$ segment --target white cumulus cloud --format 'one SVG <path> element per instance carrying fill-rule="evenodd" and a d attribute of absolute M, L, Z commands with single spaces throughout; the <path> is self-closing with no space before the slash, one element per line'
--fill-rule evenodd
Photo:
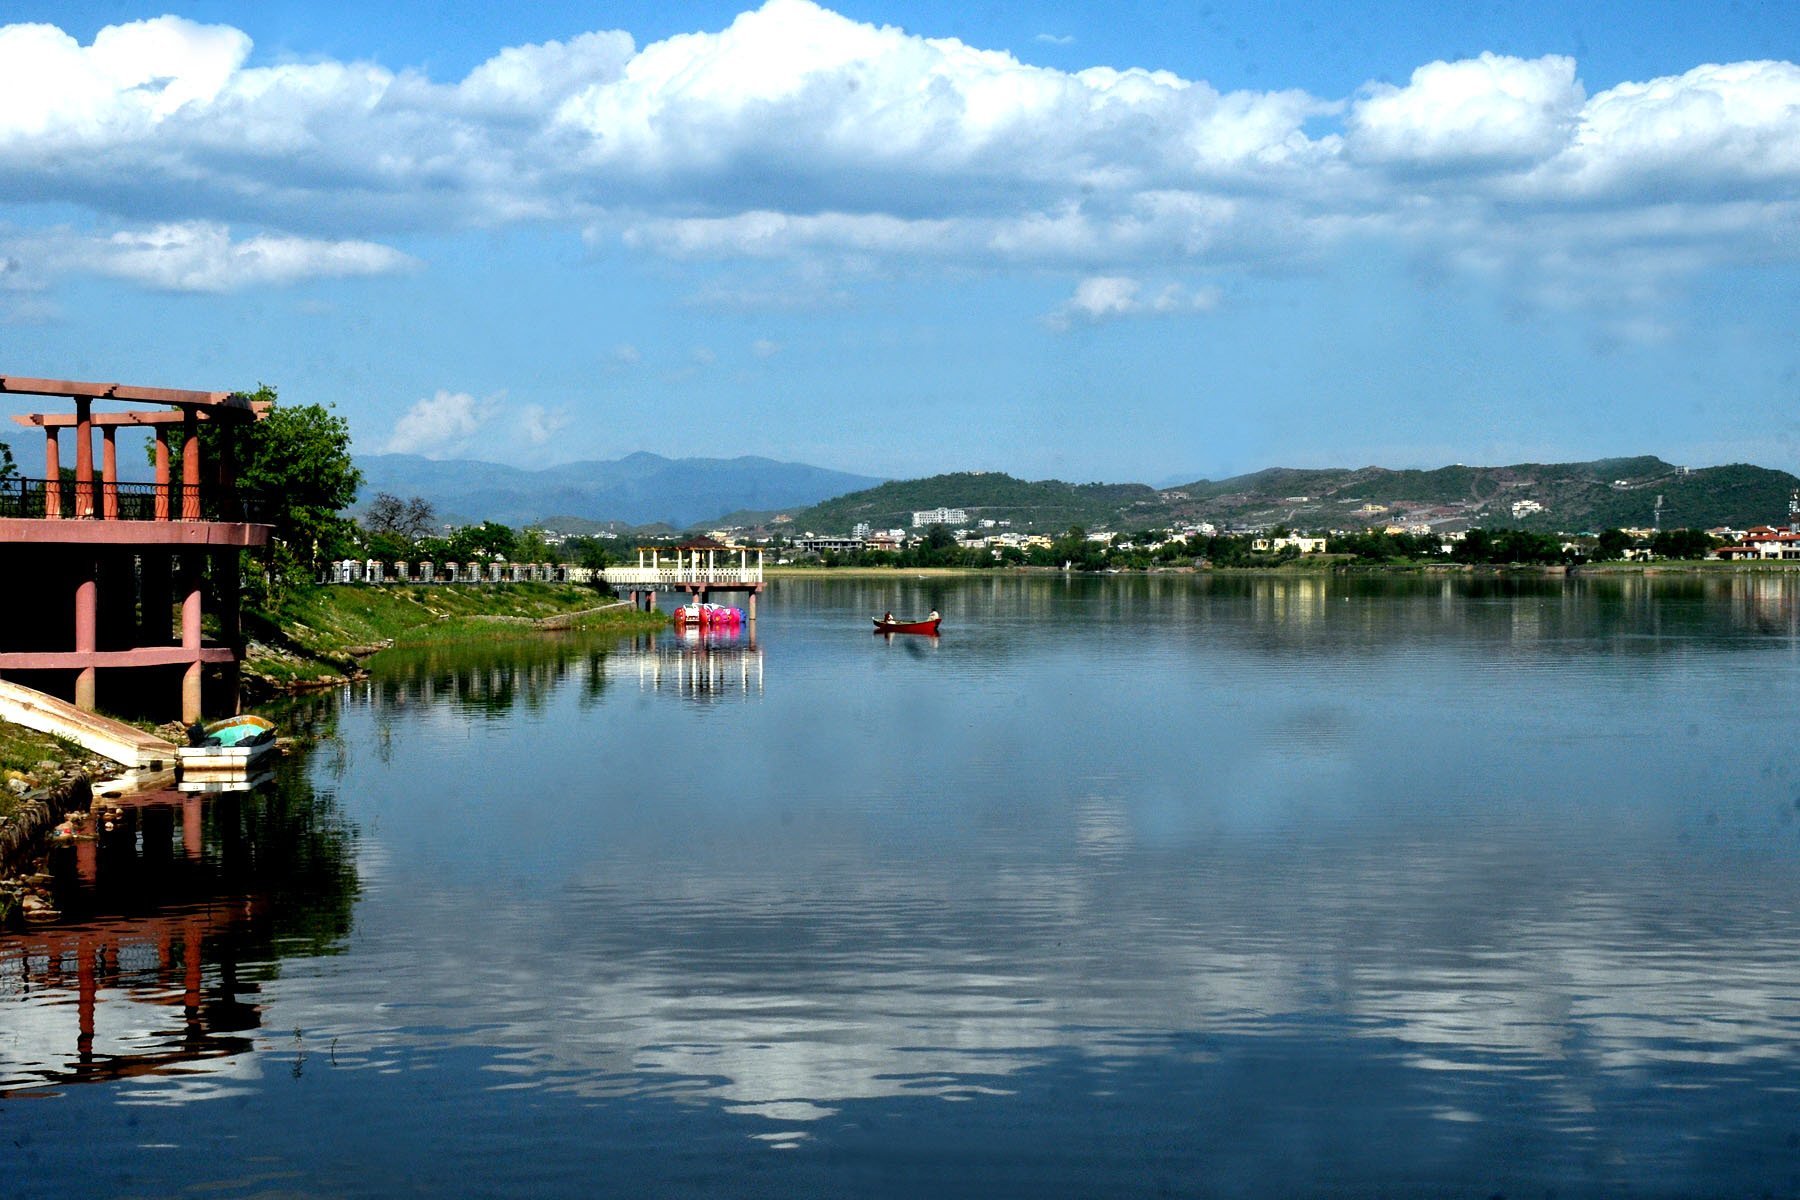
<path fill-rule="evenodd" d="M 418 454 L 428 457 L 452 457 L 467 451 L 500 410 L 498 398 L 478 399 L 469 393 L 439 390 L 432 396 L 419 399 L 400 417 L 383 448 L 385 452 Z"/>
<path fill-rule="evenodd" d="M 1556 55 L 1528 61 L 1484 52 L 1474 60 L 1435 62 L 1415 70 L 1407 87 L 1372 85 L 1354 105 L 1348 117 L 1350 153 L 1359 160 L 1432 169 L 1524 165 L 1545 160 L 1570 142 L 1585 98 L 1573 59 Z"/>
<path fill-rule="evenodd" d="M 166 291 L 227 292 L 253 286 L 284 285 L 312 278 L 383 275 L 414 265 L 410 257 L 390 247 L 366 241 L 333 241 L 263 234 L 234 242 L 227 227 L 205 222 L 188 222 L 114 234 L 103 240 L 89 241 L 79 257 L 94 271 Z"/>
<path fill-rule="evenodd" d="M 49 24 L 0 25 L 0 205 L 67 205 L 119 240 L 85 253 L 24 259 L 34 279 L 97 270 L 155 287 L 213 291 L 401 269 L 405 257 L 373 238 L 534 223 L 652 256 L 774 264 L 825 279 L 808 294 L 836 295 L 840 281 L 917 268 L 1055 271 L 1083 281 L 1305 264 L 1344 246 L 1371 243 L 1455 262 L 1483 262 L 1537 285 L 1584 275 L 1600 291 L 1618 270 L 1654 274 L 1667 287 L 1716 263 L 1800 258 L 1800 247 L 1736 218 L 1749 205 L 1777 217 L 1800 200 L 1800 68 L 1789 62 L 1706 63 L 1667 78 L 1619 82 L 1589 96 L 1574 59 L 1490 54 L 1418 66 L 1404 85 L 1369 84 L 1347 97 L 1317 97 L 1297 88 L 1227 91 L 1165 70 L 1039 67 L 1002 50 L 848 18 L 809 0 L 768 0 L 725 24 L 640 45 L 623 30 L 498 49 L 460 80 L 333 58 L 257 65 L 242 31 L 167 17 L 106 27 L 88 45 Z M 718 276 L 695 302 L 748 307 L 785 302 L 780 289 Z M 1073 299 L 1064 317 L 1091 320 Z"/>
<path fill-rule="evenodd" d="M 1140 280 L 1119 276 L 1095 276 L 1081 280 L 1071 297 L 1044 319 L 1053 329 L 1065 330 L 1078 323 L 1097 324 L 1120 317 L 1205 312 L 1214 311 L 1221 299 L 1216 288 L 1189 289 L 1175 282 L 1148 291 Z"/>
<path fill-rule="evenodd" d="M 192 221 L 120 230 L 109 234 L 78 231 L 66 227 L 0 235 L 0 259 L 9 269 L 0 272 L 0 285 L 46 287 L 56 277 L 73 273 L 103 275 L 161 291 L 225 293 L 249 287 L 280 286 L 318 278 L 370 276 L 405 270 L 417 265 L 411 257 L 388 246 L 366 241 L 316 239 L 265 233 L 235 239 L 227 226 L 207 221 Z"/>

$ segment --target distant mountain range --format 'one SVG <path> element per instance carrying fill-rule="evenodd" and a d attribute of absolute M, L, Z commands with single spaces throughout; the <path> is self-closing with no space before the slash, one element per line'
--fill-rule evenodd
<path fill-rule="evenodd" d="M 1418 524 L 1449 530 L 1477 525 L 1572 531 L 1649 525 L 1660 517 L 1663 528 L 1733 526 L 1786 521 L 1788 497 L 1800 480 L 1789 473 L 1743 464 L 1690 469 L 1647 456 L 1574 463 L 1473 467 L 1458 465 L 1428 471 L 1379 468 L 1271 469 L 1218 481 L 1202 480 L 1160 489 L 1141 484 L 1071 484 L 1060 481 L 1025 481 L 999 473 L 959 473 L 888 483 L 781 514 L 739 512 L 726 523 L 827 534 L 846 533 L 863 521 L 878 529 L 910 526 L 911 512 L 942 507 L 963 509 L 970 521 L 1007 521 L 1014 529 L 1059 532 L 1073 525 L 1129 532 L 1203 520 L 1223 527 L 1284 525 L 1306 529 Z"/>
<path fill-rule="evenodd" d="M 692 458 L 670 459 L 641 451 L 616 460 L 576 462 L 534 471 L 467 459 L 435 460 L 413 455 L 383 454 L 356 458 L 365 478 L 359 499 L 364 503 L 380 492 L 429 500 L 444 521 L 469 522 L 492 520 L 515 526 L 539 523 L 552 516 L 581 518 L 593 522 L 622 522 L 635 526 L 662 522 L 680 529 L 711 522 L 728 511 L 743 508 L 772 509 L 803 506 L 881 482 L 877 478 L 751 456 L 728 459 Z"/>
<path fill-rule="evenodd" d="M 719 525 L 788 533 L 848 534 L 861 521 L 877 528 L 908 527 L 914 510 L 961 507 L 972 520 L 1010 521 L 1013 528 L 1060 532 L 1073 525 L 1130 532 L 1192 521 L 1218 525 L 1341 528 L 1400 523 L 1451 529 L 1479 525 L 1570 531 L 1649 525 L 1659 515 L 1664 528 L 1785 523 L 1788 498 L 1800 477 L 1746 463 L 1689 469 L 1649 456 L 1565 463 L 1403 470 L 1378 467 L 1307 469 L 1272 468 L 1240 476 L 1155 487 L 1142 483 L 1075 484 L 1054 480 L 1029 481 L 993 472 L 958 472 L 899 482 L 760 457 L 671 459 L 637 452 L 616 460 L 579 462 L 534 471 L 474 460 L 433 460 L 411 455 L 370 455 L 356 459 L 366 478 L 359 499 L 364 505 L 379 492 L 430 500 L 446 523 L 498 520 L 510 525 L 544 524 L 573 533 L 666 526 L 673 531 Z M 35 476 L 42 471 L 42 436 L 8 429 L 0 437 L 13 445 L 22 475 Z M 123 478 L 148 478 L 141 455 L 120 455 Z"/>

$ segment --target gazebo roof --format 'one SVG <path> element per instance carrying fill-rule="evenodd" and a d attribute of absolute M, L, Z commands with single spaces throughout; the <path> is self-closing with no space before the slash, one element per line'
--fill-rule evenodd
<path fill-rule="evenodd" d="M 269 404 L 232 392 L 215 392 L 5 375 L 0 375 L 0 393 L 49 396 L 163 405 L 189 412 L 202 419 L 257 420 L 267 409 Z M 95 417 L 93 423 L 102 425 L 155 424 L 180 422 L 181 413 L 160 414 L 136 412 Z M 17 423 L 53 427 L 76 424 L 74 417 L 57 414 L 32 414 L 13 417 Z"/>

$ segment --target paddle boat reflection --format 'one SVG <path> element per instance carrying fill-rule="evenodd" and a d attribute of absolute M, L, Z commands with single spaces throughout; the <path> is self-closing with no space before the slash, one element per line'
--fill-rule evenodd
<path fill-rule="evenodd" d="M 747 698 L 764 694 L 763 652 L 753 636 L 740 627 L 685 628 L 616 653 L 621 657 L 628 655 L 636 660 L 640 691 L 657 692 L 669 689 L 690 700 L 714 700 L 734 696 Z"/>

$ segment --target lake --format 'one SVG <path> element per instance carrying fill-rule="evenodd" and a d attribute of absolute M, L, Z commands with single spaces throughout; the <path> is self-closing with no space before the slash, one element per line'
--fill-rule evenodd
<path fill-rule="evenodd" d="M 764 598 L 755 638 L 543 639 L 382 655 L 370 680 L 279 713 L 318 739 L 256 794 L 122 814 L 87 876 L 62 863 L 71 922 L 0 939 L 0 1195 L 1087 1196 L 1666 1196 L 1800 1194 L 1800 575 L 1576 578 L 1064 577 L 779 581 Z M 870 614 L 944 612 L 941 639 L 871 636 Z"/>

